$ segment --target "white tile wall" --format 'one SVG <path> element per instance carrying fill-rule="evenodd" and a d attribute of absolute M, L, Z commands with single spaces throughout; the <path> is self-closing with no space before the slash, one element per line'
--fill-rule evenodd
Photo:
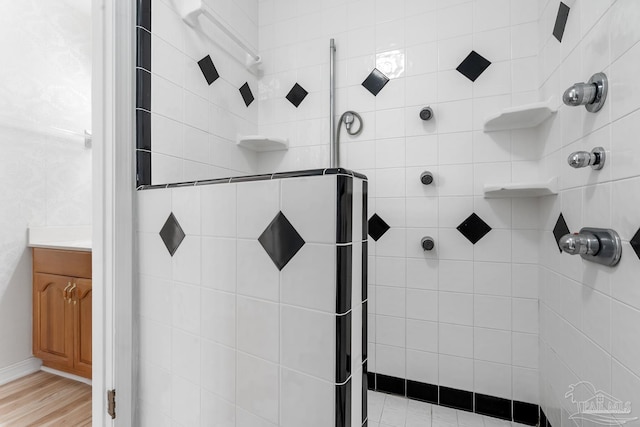
<path fill-rule="evenodd" d="M 290 426 L 309 425 L 323 427 L 335 423 L 336 353 L 336 175 L 138 191 L 139 290 L 140 294 L 139 331 L 140 400 L 137 425 L 171 425 Z M 353 295 L 350 336 L 352 340 L 351 362 L 352 414 L 355 425 L 361 421 L 362 353 L 361 241 L 353 247 Z M 305 241 L 304 246 L 280 272 L 257 239 L 280 210 L 289 219 Z M 172 258 L 158 234 L 171 211 L 187 235 Z M 391 350 L 404 345 L 404 334 L 395 334 L 395 324 L 391 323 L 386 332 Z M 354 215 L 361 216 L 362 180 L 354 182 Z M 306 200 L 318 209 L 302 212 L 294 201 Z M 361 237 L 361 218 L 353 219 L 354 236 Z M 386 317 L 393 323 L 396 317 Z"/>
<path fill-rule="evenodd" d="M 596 2 L 578 0 L 572 4 L 562 45 L 550 34 L 557 10 L 556 2 L 539 1 L 541 18 L 538 24 L 541 65 L 541 97 L 559 94 L 574 82 L 583 81 L 595 72 L 604 71 L 611 80 L 611 92 L 604 109 L 596 114 L 589 114 L 582 108 L 561 107 L 556 117 L 540 129 L 544 168 L 549 173 L 560 177 L 561 194 L 540 200 L 541 237 L 540 244 L 540 310 L 539 314 L 540 352 L 540 395 L 543 408 L 554 426 L 567 423 L 567 416 L 577 410 L 564 397 L 569 385 L 582 380 L 592 382 L 596 389 L 612 394 L 623 401 L 631 401 L 633 410 L 638 400 L 638 341 L 631 336 L 629 328 L 639 320 L 640 306 L 634 298 L 639 259 L 627 243 L 640 226 L 637 191 L 638 171 L 633 165 L 639 150 L 629 144 L 629 136 L 638 134 L 637 110 L 640 105 L 629 97 L 638 85 L 631 71 L 639 65 L 637 52 L 640 35 L 635 24 L 638 12 L 637 2 L 623 0 Z M 550 233 L 560 212 L 564 214 L 571 232 L 578 231 L 582 226 L 612 227 L 618 231 L 623 241 L 623 259 L 618 267 L 602 268 L 558 252 Z M 598 173 L 586 170 L 571 170 L 563 160 L 571 151 L 591 149 L 599 145 L 604 146 L 611 161 Z M 514 326 L 523 332 L 534 326 L 533 311 L 514 299 Z M 519 353 L 517 365 L 529 367 L 533 361 Z M 515 310 L 530 320 L 516 318 Z M 519 341 L 527 335 L 514 334 Z"/>
<path fill-rule="evenodd" d="M 238 89 L 247 81 L 257 101 L 259 94 L 256 74 L 246 67 L 244 53 L 219 30 L 203 19 L 202 27 L 191 28 L 182 21 L 177 3 L 171 0 L 153 0 L 152 4 L 151 85 L 152 185 L 251 174 L 257 171 L 257 153 L 235 146 L 239 136 L 256 134 L 258 122 L 258 101 L 246 107 Z M 251 46 L 258 47 L 258 0 L 235 2 L 227 1 L 208 2 L 227 25 Z M 209 86 L 196 63 L 206 55 L 210 55 L 220 75 L 219 79 Z"/>

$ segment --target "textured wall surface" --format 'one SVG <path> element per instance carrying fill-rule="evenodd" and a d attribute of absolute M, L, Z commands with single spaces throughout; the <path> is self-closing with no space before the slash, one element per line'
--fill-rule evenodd
<path fill-rule="evenodd" d="M 54 127 L 82 133 L 84 129 L 91 130 L 91 52 L 90 8 L 88 2 L 56 0 L 44 2 L 31 1 L 4 3 L 0 20 L 0 48 L 5 56 L 0 71 L 0 180 L 2 187 L 0 194 L 0 240 L 2 248 L 0 259 L 0 369 L 31 357 L 31 255 L 26 246 L 28 226 L 86 225 L 91 223 L 91 150 L 85 148 L 82 137 L 68 137 L 50 130 Z"/>

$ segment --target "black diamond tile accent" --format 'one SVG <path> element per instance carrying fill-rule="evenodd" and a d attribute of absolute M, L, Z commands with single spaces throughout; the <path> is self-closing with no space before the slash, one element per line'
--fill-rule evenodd
<path fill-rule="evenodd" d="M 296 108 L 301 104 L 308 94 L 308 92 L 301 86 L 297 83 L 296 82 L 285 98 L 290 101 Z"/>
<path fill-rule="evenodd" d="M 639 229 L 630 241 L 630 243 L 634 251 L 639 258 L 640 258 L 640 229 Z"/>
<path fill-rule="evenodd" d="M 561 43 L 564 33 L 570 10 L 569 6 L 562 2 L 560 3 L 555 23 L 553 31 L 553 36 Z"/>
<path fill-rule="evenodd" d="M 246 106 L 249 107 L 254 100 L 255 99 L 253 94 L 249 86 L 248 82 L 245 82 L 245 83 L 239 90 L 242 97 L 244 101 Z"/>
<path fill-rule="evenodd" d="M 177 250 L 184 239 L 185 238 L 185 234 L 173 213 L 171 213 L 162 228 L 160 232 L 160 236 L 164 243 L 171 256 L 173 256 Z"/>
<path fill-rule="evenodd" d="M 472 51 L 460 64 L 456 69 L 458 71 L 473 82 L 491 65 L 491 62 L 476 52 Z"/>
<path fill-rule="evenodd" d="M 375 96 L 383 89 L 390 79 L 383 73 L 376 68 L 369 75 L 362 84 L 367 90 Z"/>
<path fill-rule="evenodd" d="M 475 393 L 475 412 L 480 414 L 511 421 L 512 417 L 512 401 L 506 399 Z"/>
<path fill-rule="evenodd" d="M 489 232 L 493 229 L 477 215 L 473 213 L 456 228 L 473 244 L 475 244 L 480 240 Z"/>
<path fill-rule="evenodd" d="M 553 232 L 559 251 L 562 252 L 559 243 L 561 237 L 565 235 L 571 233 L 562 214 L 562 212 L 559 216 L 557 221 L 554 227 Z"/>
<path fill-rule="evenodd" d="M 378 241 L 391 227 L 381 218 L 375 213 L 368 221 L 368 229 L 369 235 L 375 240 L 373 241 Z"/>
<path fill-rule="evenodd" d="M 279 270 L 282 270 L 303 246 L 305 242 L 282 212 L 280 211 L 260 236 L 258 240 Z"/>
<path fill-rule="evenodd" d="M 513 401 L 513 421 L 518 423 L 535 426 L 538 423 L 540 416 L 539 406 L 534 404 L 526 403 L 517 401 Z M 541 426 L 543 425 L 541 422 Z"/>
<path fill-rule="evenodd" d="M 197 62 L 208 84 L 210 85 L 214 82 L 220 77 L 218 72 L 209 54 Z"/>

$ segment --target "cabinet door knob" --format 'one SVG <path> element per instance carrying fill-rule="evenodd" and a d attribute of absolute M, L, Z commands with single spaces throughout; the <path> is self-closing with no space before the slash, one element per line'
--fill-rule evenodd
<path fill-rule="evenodd" d="M 74 282 L 73 285 L 69 290 L 68 292 L 69 294 L 69 298 L 67 300 L 68 303 L 70 304 L 73 298 L 73 293 L 77 286 Z"/>

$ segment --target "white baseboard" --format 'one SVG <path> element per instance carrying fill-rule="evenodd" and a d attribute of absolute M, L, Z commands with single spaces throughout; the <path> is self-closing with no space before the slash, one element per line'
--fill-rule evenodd
<path fill-rule="evenodd" d="M 25 360 L 9 366 L 5 368 L 0 369 L 0 385 L 3 385 L 12 381 L 20 378 L 40 370 L 42 364 L 41 360 L 34 357 L 31 357 Z"/>
<path fill-rule="evenodd" d="M 47 367 L 43 366 L 39 369 L 45 372 L 49 373 L 66 378 L 76 381 L 84 383 L 90 385 L 92 385 L 92 380 L 79 376 L 65 372 L 54 369 Z"/>

